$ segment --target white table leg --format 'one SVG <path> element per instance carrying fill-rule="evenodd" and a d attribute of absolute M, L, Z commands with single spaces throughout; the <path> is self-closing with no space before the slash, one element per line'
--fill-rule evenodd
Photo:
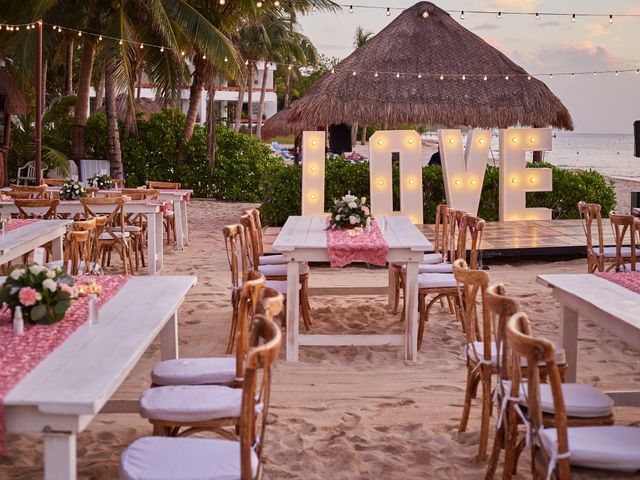
<path fill-rule="evenodd" d="M 61 236 L 52 241 L 52 260 L 54 261 L 58 261 L 63 260 L 63 236 Z"/>
<path fill-rule="evenodd" d="M 388 263 L 388 305 L 392 307 L 395 305 L 396 293 L 396 278 L 392 263 Z"/>
<path fill-rule="evenodd" d="M 286 341 L 286 361 L 298 362 L 298 344 L 300 312 L 299 297 L 300 286 L 299 275 L 299 262 L 293 261 L 289 261 L 287 265 L 287 301 Z"/>
<path fill-rule="evenodd" d="M 156 243 L 157 239 L 156 231 L 158 227 L 157 222 L 157 215 L 147 215 L 147 264 L 148 272 L 151 276 L 156 274 L 156 265 L 157 259 L 156 252 L 158 247 Z"/>
<path fill-rule="evenodd" d="M 164 218 L 162 212 L 159 212 L 155 215 L 156 219 L 156 242 L 155 246 L 156 252 L 156 270 L 160 270 L 163 268 L 164 254 Z"/>
<path fill-rule="evenodd" d="M 181 199 L 180 204 L 182 216 L 182 229 L 184 240 L 184 246 L 189 245 L 189 237 L 188 218 L 188 214 L 187 201 Z"/>
<path fill-rule="evenodd" d="M 164 360 L 175 359 L 179 358 L 178 328 L 178 314 L 176 312 L 163 328 L 160 334 L 161 342 L 161 359 Z"/>
<path fill-rule="evenodd" d="M 567 365 L 567 369 L 565 381 L 569 383 L 575 383 L 577 374 L 577 353 L 578 331 L 578 313 L 563 304 L 561 312 L 560 339 L 560 343 L 565 350 Z"/>
<path fill-rule="evenodd" d="M 183 219 L 182 221 L 183 213 L 179 201 L 174 201 L 173 203 L 174 219 L 176 226 L 177 246 L 178 250 L 184 249 Z"/>
<path fill-rule="evenodd" d="M 406 315 L 405 322 L 405 359 L 412 361 L 417 360 L 417 344 L 418 322 L 418 262 L 408 262 L 406 269 L 406 286 L 405 311 Z"/>
<path fill-rule="evenodd" d="M 77 475 L 76 472 L 76 435 L 71 433 L 46 433 L 44 436 L 44 476 L 45 480 L 75 480 Z"/>

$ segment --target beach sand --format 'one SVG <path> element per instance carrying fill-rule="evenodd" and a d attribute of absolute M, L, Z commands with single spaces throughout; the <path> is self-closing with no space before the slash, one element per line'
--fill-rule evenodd
<path fill-rule="evenodd" d="M 445 310 L 435 306 L 426 330 L 426 339 L 416 363 L 406 363 L 399 348 L 302 348 L 300 363 L 280 361 L 275 368 L 270 418 L 265 447 L 265 477 L 272 480 L 289 479 L 482 479 L 484 465 L 476 462 L 480 408 L 476 401 L 467 433 L 456 432 L 462 408 L 466 370 L 462 353 L 464 338 L 459 325 Z M 180 310 L 180 347 L 182 356 L 223 355 L 230 322 L 228 266 L 221 233 L 222 226 L 235 222 L 247 204 L 192 200 L 190 207 L 191 245 L 181 252 L 168 250 L 162 274 L 195 274 L 200 279 Z M 517 298 L 523 310 L 529 314 L 537 334 L 557 341 L 559 310 L 548 289 L 536 283 L 536 275 L 544 273 L 585 273 L 587 260 L 557 261 L 528 261 L 490 264 L 491 281 L 504 282 L 509 293 Z M 640 387 L 640 353 L 587 319 L 580 322 L 578 379 L 602 388 Z M 135 415 L 98 415 L 85 431 L 78 435 L 78 463 L 79 479 L 117 479 L 120 452 L 135 439 L 152 432 L 149 423 Z M 389 313 L 385 297 L 311 297 L 313 332 L 346 332 L 357 333 L 401 331 L 399 316 Z M 0 457 L 0 479 L 31 479 L 42 477 L 42 442 L 38 436 L 9 435 L 9 456 Z M 385 284 L 386 271 L 378 268 L 351 267 L 340 270 L 312 268 L 311 285 Z M 114 397 L 118 399 L 136 399 L 149 384 L 149 370 L 159 359 L 159 344 L 153 344 Z M 615 408 L 617 424 L 640 424 L 637 409 Z M 530 478 L 527 453 L 521 460 L 518 478 Z M 633 186 L 616 183 L 619 190 Z"/>

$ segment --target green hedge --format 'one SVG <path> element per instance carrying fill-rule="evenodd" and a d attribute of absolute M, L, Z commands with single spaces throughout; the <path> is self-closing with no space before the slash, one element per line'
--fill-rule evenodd
<path fill-rule="evenodd" d="M 564 219 L 579 218 L 577 203 L 582 200 L 601 204 L 603 212 L 608 212 L 615 207 L 615 192 L 612 184 L 607 183 L 602 175 L 594 171 L 575 172 L 559 168 L 550 164 L 540 163 L 529 166 L 553 168 L 553 192 L 527 193 L 527 207 L 544 207 L 552 209 L 554 219 Z M 262 181 L 262 191 L 263 201 L 261 212 L 265 223 L 271 225 L 282 225 L 290 215 L 299 215 L 301 211 L 301 167 L 293 165 L 280 165 L 268 170 Z M 351 164 L 331 157 L 327 159 L 325 172 L 325 210 L 329 210 L 334 199 L 340 197 L 350 190 L 352 194 L 360 196 L 370 196 L 368 163 Z M 442 168 L 436 165 L 423 167 L 424 218 L 426 222 L 434 222 L 436 205 L 445 202 L 445 195 Z M 485 175 L 480 201 L 479 216 L 489 221 L 497 221 L 499 216 L 499 168 L 488 165 Z M 394 188 L 394 208 L 399 209 L 399 189 Z M 394 185 L 398 183 L 398 164 L 393 162 Z"/>

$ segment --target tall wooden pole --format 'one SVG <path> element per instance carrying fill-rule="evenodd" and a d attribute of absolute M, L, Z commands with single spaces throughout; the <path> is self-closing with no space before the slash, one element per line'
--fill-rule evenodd
<path fill-rule="evenodd" d="M 36 28 L 37 28 L 37 54 L 36 87 L 35 137 L 34 141 L 35 145 L 35 180 L 37 185 L 40 185 L 42 180 L 42 148 L 41 144 L 42 116 L 42 104 L 43 100 L 42 95 L 42 91 L 43 87 L 42 82 L 43 75 L 42 56 L 42 45 L 43 27 L 42 20 L 38 20 Z"/>

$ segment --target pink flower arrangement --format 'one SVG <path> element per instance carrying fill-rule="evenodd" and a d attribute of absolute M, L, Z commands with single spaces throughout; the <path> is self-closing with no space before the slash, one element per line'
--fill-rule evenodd
<path fill-rule="evenodd" d="M 34 288 L 28 287 L 22 287 L 19 292 L 19 299 L 23 306 L 28 307 L 35 305 L 37 298 L 37 292 Z"/>

